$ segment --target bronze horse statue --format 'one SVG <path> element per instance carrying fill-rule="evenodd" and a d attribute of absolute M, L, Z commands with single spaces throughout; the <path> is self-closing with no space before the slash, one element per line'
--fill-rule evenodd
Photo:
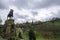
<path fill-rule="evenodd" d="M 9 16 L 9 18 L 13 17 L 13 9 L 10 9 L 10 11 L 7 17 L 8 18 Z"/>

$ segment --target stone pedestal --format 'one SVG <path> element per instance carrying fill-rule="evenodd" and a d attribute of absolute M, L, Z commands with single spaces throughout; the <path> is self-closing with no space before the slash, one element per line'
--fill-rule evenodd
<path fill-rule="evenodd" d="M 6 29 L 5 34 L 6 37 L 12 37 L 16 35 L 16 27 L 14 23 L 14 19 L 8 19 L 7 21 L 6 19 L 4 26 L 5 24 Z"/>

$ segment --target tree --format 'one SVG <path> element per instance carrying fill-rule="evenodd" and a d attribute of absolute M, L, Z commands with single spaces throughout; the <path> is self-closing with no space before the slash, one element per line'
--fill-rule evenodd
<path fill-rule="evenodd" d="M 56 18 L 52 18 L 51 22 L 54 23 Z"/>

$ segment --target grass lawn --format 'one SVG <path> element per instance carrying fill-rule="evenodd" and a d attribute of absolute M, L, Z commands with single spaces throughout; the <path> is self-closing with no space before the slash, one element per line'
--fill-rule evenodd
<path fill-rule="evenodd" d="M 58 38 L 46 39 L 41 36 L 37 37 L 36 36 L 36 40 L 60 40 L 60 37 Z M 22 35 L 25 40 L 27 38 L 28 40 L 28 35 L 24 34 Z"/>
<path fill-rule="evenodd" d="M 60 40 L 60 38 L 56 38 L 48 39 L 40 38 L 35 39 L 38 40 Z"/>

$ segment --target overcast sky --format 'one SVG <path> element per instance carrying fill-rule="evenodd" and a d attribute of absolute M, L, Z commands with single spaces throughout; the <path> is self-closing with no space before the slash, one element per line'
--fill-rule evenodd
<path fill-rule="evenodd" d="M 55 17 L 56 17 L 60 18 L 60 0 L 0 0 L 0 14 L 1 18 L 3 21 L 4 22 L 7 18 L 8 12 L 9 14 L 10 9 L 13 9 L 14 11 L 14 18 L 16 23 L 22 23 L 27 21 L 31 22 L 32 20 L 35 21 L 46 21 L 51 19 Z"/>

